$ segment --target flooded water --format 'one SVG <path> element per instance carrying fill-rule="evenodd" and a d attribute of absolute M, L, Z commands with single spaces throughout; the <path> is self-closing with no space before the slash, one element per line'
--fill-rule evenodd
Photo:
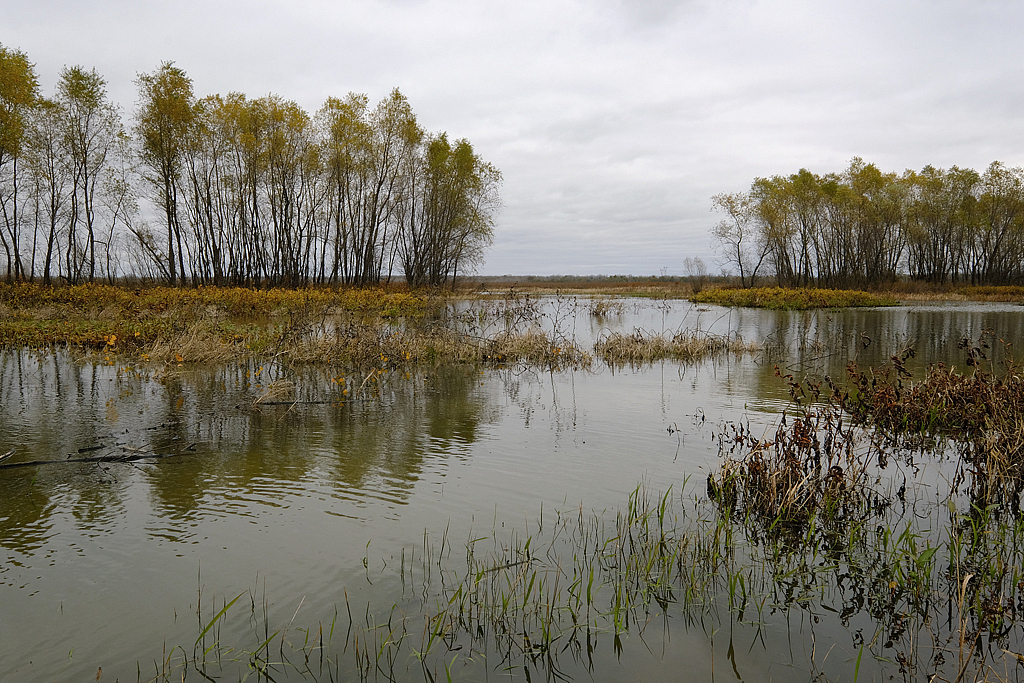
<path fill-rule="evenodd" d="M 691 364 L 661 362 L 650 366 L 549 372 L 524 366 L 427 368 L 375 373 L 241 363 L 222 367 L 153 369 L 76 362 L 64 354 L 9 350 L 0 356 L 0 454 L 13 450 L 9 463 L 43 462 L 0 470 L 0 661 L 7 681 L 203 680 L 190 661 L 209 651 L 219 662 L 203 671 L 214 680 L 263 679 L 262 666 L 273 660 L 272 680 L 475 680 L 558 676 L 574 680 L 707 680 L 712 677 L 803 681 L 822 671 L 838 678 L 898 676 L 899 665 L 857 656 L 857 616 L 826 626 L 808 611 L 752 619 L 692 619 L 668 605 L 648 629 L 587 634 L 585 649 L 516 659 L 455 649 L 432 658 L 421 656 L 424 622 L 448 556 L 457 564 L 477 537 L 499 546 L 511 534 L 539 534 L 545 523 L 574 514 L 614 520 L 638 486 L 698 496 L 719 457 L 715 436 L 727 420 L 772 425 L 790 398 L 776 372 L 842 379 L 848 359 L 875 365 L 907 346 L 915 348 L 914 371 L 931 363 L 964 364 L 963 339 L 975 341 L 986 331 L 1006 342 L 1024 338 L 1024 309 L 1006 305 L 939 305 L 811 313 L 697 308 L 685 303 L 626 300 L 612 313 L 595 317 L 579 302 L 551 298 L 540 302 L 548 328 L 586 345 L 611 332 L 699 329 L 762 343 L 762 353 Z M 386 648 L 397 653 L 388 666 L 362 667 L 352 625 L 370 635 L 397 619 L 406 619 L 408 646 Z M 275 635 L 293 650 L 262 648 Z M 332 630 L 333 648 L 311 646 Z M 242 598 L 219 618 L 219 610 L 237 596 Z"/>

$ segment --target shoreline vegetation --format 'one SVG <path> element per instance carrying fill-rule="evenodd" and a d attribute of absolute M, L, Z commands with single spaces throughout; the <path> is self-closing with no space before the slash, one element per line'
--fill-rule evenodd
<path fill-rule="evenodd" d="M 696 300 L 705 296 L 742 296 L 738 294 L 708 294 L 714 291 L 733 292 L 742 290 L 735 278 L 724 277 L 620 276 L 511 276 L 467 278 L 474 292 L 496 292 L 513 288 L 535 294 L 597 295 Z M 931 301 L 1024 303 L 1024 285 L 934 285 L 913 281 L 893 282 L 885 288 L 866 292 L 870 295 L 897 302 L 924 302 Z M 805 287 L 772 287 L 750 288 L 756 291 L 775 290 L 798 292 L 807 289 L 836 297 L 838 302 L 852 290 Z M 843 307 L 843 303 L 837 303 L 829 307 Z"/>
<path fill-rule="evenodd" d="M 423 546 L 379 556 L 366 543 L 366 580 L 402 586 L 399 599 L 383 603 L 358 598 L 334 605 L 334 617 L 304 623 L 270 614 L 265 589 L 204 598 L 201 585 L 194 639 L 174 646 L 138 676 L 153 683 L 255 671 L 265 679 L 292 680 L 467 680 L 490 666 L 568 680 L 612 652 L 632 662 L 678 628 L 751 634 L 785 614 L 834 644 L 835 656 L 812 653 L 798 665 L 820 680 L 874 679 L 899 669 L 906 679 L 1010 681 L 1024 638 L 1023 522 L 1024 389 L 1018 364 L 992 361 L 995 338 L 962 341 L 971 370 L 963 372 L 937 365 L 918 381 L 906 369 L 908 350 L 878 369 L 847 365 L 847 381 L 836 384 L 776 373 L 794 399 L 768 429 L 753 431 L 748 421 L 693 422 L 718 448 L 718 459 L 698 481 L 686 475 L 679 489 L 653 490 L 641 483 L 617 510 L 559 509 L 512 527 L 472 528 L 465 541 L 424 533 Z M 698 358 L 757 349 L 741 340 L 689 331 L 605 333 L 590 350 L 581 348 L 557 322 L 541 330 L 539 293 L 514 287 L 446 293 L 399 288 L 317 289 L 53 287 L 0 283 L 0 345 L 63 345 L 112 364 L 130 357 L 167 366 L 234 361 L 244 354 L 285 362 L 374 363 L 381 370 L 423 362 L 533 363 L 551 368 Z M 586 295 L 557 292 L 554 304 L 566 321 L 581 312 L 596 318 L 618 316 L 624 303 L 595 287 Z M 836 301 L 848 291 L 778 290 L 776 296 Z M 1018 300 L 1019 288 L 983 288 L 976 295 Z M 255 403 L 273 404 L 283 384 L 273 385 Z M 749 294 L 755 290 L 705 289 L 711 292 Z"/>
<path fill-rule="evenodd" d="M 712 287 L 698 291 L 686 281 L 544 281 L 485 283 L 450 292 L 405 287 L 266 289 L 227 287 L 132 287 L 103 285 L 49 286 L 27 283 L 0 284 L 0 347 L 65 348 L 110 362 L 132 358 L 142 363 L 222 363 L 241 356 L 310 363 L 405 366 L 421 363 L 528 363 L 548 367 L 589 367 L 596 359 L 613 364 L 645 363 L 663 359 L 695 360 L 723 353 L 756 353 L 757 342 L 693 330 L 616 332 L 603 334 L 591 348 L 582 348 L 570 333 L 542 328 L 537 296 L 551 294 L 597 318 L 617 314 L 620 296 L 689 300 L 693 303 L 795 310 L 857 306 L 891 306 L 907 300 L 964 300 L 1021 302 L 1024 287 L 980 287 L 934 292 L 911 299 L 903 292 L 871 293 L 844 290 Z M 465 302 L 466 310 L 456 313 L 452 302 Z"/>
<path fill-rule="evenodd" d="M 152 287 L 135 289 L 96 284 L 60 287 L 18 283 L 0 285 L 0 347 L 65 348 L 102 363 L 131 362 L 173 366 L 222 363 L 243 358 L 257 358 L 289 363 L 343 364 L 389 368 L 426 364 L 478 363 L 495 364 L 523 363 L 555 369 L 589 367 L 597 359 L 615 365 L 650 362 L 661 359 L 695 360 L 723 353 L 757 352 L 758 345 L 697 330 L 605 334 L 592 348 L 585 348 L 556 321 L 545 330 L 537 296 L 511 289 L 496 297 L 472 294 L 467 307 L 452 306 L 468 297 L 425 290 L 410 291 L 402 287 L 274 289 Z M 614 300 L 564 297 L 561 314 L 615 315 L 618 309 Z"/>
<path fill-rule="evenodd" d="M 900 302 L 891 296 L 882 294 L 874 294 L 858 290 L 834 290 L 811 288 L 792 288 L 767 287 L 763 288 L 729 289 L 707 289 L 691 297 L 692 302 L 729 306 L 791 310 L 804 310 L 818 308 L 834 308 L 896 306 Z"/>
<path fill-rule="evenodd" d="M 592 670 L 609 648 L 627 662 L 668 643 L 675 629 L 704 631 L 714 645 L 718 631 L 752 639 L 781 612 L 805 637 L 834 638 L 835 629 L 851 637 L 793 664 L 819 680 L 877 679 L 898 667 L 905 680 L 1006 681 L 1019 664 L 1024 586 L 1019 560 L 1024 534 L 1020 516 L 1019 438 L 1012 458 L 1007 443 L 991 438 L 988 413 L 998 414 L 1000 428 L 1021 425 L 1020 379 L 1015 364 L 962 374 L 938 367 L 922 382 L 908 382 L 899 357 L 866 380 L 866 372 L 851 364 L 848 388 L 780 379 L 791 386 L 793 402 L 760 438 L 745 421 L 709 425 L 720 456 L 707 475 L 706 490 L 687 475 L 678 489 L 653 490 L 641 482 L 619 509 L 596 511 L 581 507 L 544 512 L 513 527 L 472 528 L 461 544 L 457 537 L 424 535 L 423 545 L 377 558 L 369 548 L 363 562 L 370 582 L 401 581 L 402 597 L 389 604 L 344 600 L 330 620 L 296 626 L 294 615 L 270 634 L 265 585 L 232 600 L 200 598 L 196 643 L 176 646 L 150 669 L 154 682 L 178 680 L 191 669 L 205 676 L 250 668 L 268 676 L 294 674 L 303 680 L 413 680 L 477 680 L 482 669 L 535 671 L 539 678 L 573 680 L 575 670 Z M 953 478 L 932 481 L 921 471 L 945 450 L 961 453 Z M 894 422 L 893 413 L 924 405 L 922 414 Z M 989 339 L 970 349 L 980 362 Z M 248 637 L 249 646 L 229 640 L 228 633 Z M 952 402 L 937 396 L 959 387 Z M 978 407 L 964 418 L 964 405 Z"/>

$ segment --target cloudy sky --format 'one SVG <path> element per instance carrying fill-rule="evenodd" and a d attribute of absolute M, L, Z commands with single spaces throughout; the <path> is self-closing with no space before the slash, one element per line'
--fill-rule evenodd
<path fill-rule="evenodd" d="M 158 3 L 135 0 L 3 0 L 0 6 L 0 44 L 26 52 L 37 68 L 44 93 L 50 95 L 63 65 L 94 67 L 108 80 L 110 96 L 130 118 L 135 102 L 135 76 L 171 59 L 192 77 L 197 95 L 238 91 L 255 98 L 273 92 L 315 112 L 327 97 L 362 91 L 375 101 L 400 87 L 425 128 L 469 139 L 480 154 L 503 172 L 503 207 L 482 274 L 680 274 L 685 257 L 700 256 L 714 264 L 709 228 L 719 219 L 710 209 L 712 194 L 748 189 L 754 177 L 793 173 L 803 166 L 818 173 L 842 170 L 857 155 L 887 171 L 958 165 L 983 170 L 993 159 L 1024 166 L 1024 57 L 1019 34 L 1024 22 L 1024 4 L 1016 0 L 492 0 L 485 2 L 462 0 L 178 0 Z"/>

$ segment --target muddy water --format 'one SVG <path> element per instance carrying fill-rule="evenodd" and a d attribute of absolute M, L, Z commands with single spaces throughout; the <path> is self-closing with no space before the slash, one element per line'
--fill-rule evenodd
<path fill-rule="evenodd" d="M 581 302 L 541 301 L 548 329 L 588 344 L 611 331 L 700 329 L 764 343 L 760 354 L 698 363 L 547 372 L 528 367 L 427 369 L 375 373 L 238 364 L 214 368 L 151 368 L 76 362 L 64 355 L 11 350 L 0 356 L 0 453 L 15 450 L 8 462 L 48 462 L 0 470 L 0 666 L 7 681 L 149 680 L 166 673 L 183 651 L 195 657 L 197 637 L 227 601 L 243 597 L 208 633 L 199 652 L 217 635 L 221 677 L 258 679 L 250 657 L 260 638 L 291 628 L 299 647 L 316 629 L 370 623 L 428 591 L 423 577 L 405 576 L 414 556 L 434 558 L 479 536 L 533 528 L 546 516 L 581 510 L 614 516 L 640 482 L 659 492 L 688 482 L 696 495 L 719 454 L 712 436 L 723 421 L 744 419 L 769 425 L 789 399 L 774 366 L 800 376 L 841 376 L 849 358 L 869 365 L 912 345 L 918 372 L 928 362 L 963 363 L 960 339 L 976 340 L 985 329 L 1005 341 L 1024 339 L 1024 310 L 1006 305 L 942 305 L 856 311 L 793 313 L 734 310 L 630 300 L 610 315 L 592 316 Z M 602 633 L 588 657 L 565 656 L 560 673 L 571 678 L 661 680 L 689 669 L 699 681 L 717 669 L 743 679 L 805 680 L 814 670 L 807 615 L 764 624 L 740 623 L 725 638 L 710 625 L 678 622 L 647 642 L 634 631 L 625 645 Z M 531 669 L 479 658 L 466 662 L 457 658 L 456 679 L 529 678 Z M 429 680 L 409 646 L 397 668 L 372 672 L 377 679 Z M 332 680 L 327 670 L 281 665 L 274 680 Z M 854 648 L 840 630 L 818 634 L 838 641 L 837 670 L 849 674 Z M 335 681 L 361 677 L 341 665 Z M 532 676 L 550 674 L 551 664 L 538 665 Z"/>

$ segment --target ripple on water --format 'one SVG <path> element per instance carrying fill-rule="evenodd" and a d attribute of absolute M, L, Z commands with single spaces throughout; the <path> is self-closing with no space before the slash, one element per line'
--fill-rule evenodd
<path fill-rule="evenodd" d="M 202 382 L 225 371 L 215 368 L 156 381 L 92 379 L 88 365 L 62 364 L 59 398 L 55 372 L 8 373 L 0 398 L 27 396 L 0 403 L 0 439 L 18 438 L 19 457 L 50 459 L 133 429 L 125 440 L 175 452 L 185 444 L 199 442 L 198 453 L 151 463 L 0 471 L 0 596 L 5 614 L 27 615 L 0 623 L 0 657 L 11 680 L 54 680 L 57 676 L 23 672 L 29 658 L 59 671 L 73 642 L 76 663 L 95 653 L 106 662 L 159 658 L 162 647 L 195 641 L 195 623 L 180 616 L 194 613 L 198 575 L 210 594 L 235 596 L 265 576 L 268 601 L 288 612 L 279 623 L 287 623 L 304 596 L 309 596 L 295 624 L 307 626 L 351 596 L 354 609 L 363 609 L 379 586 L 384 562 L 393 570 L 407 549 L 435 548 L 445 533 L 457 556 L 465 527 L 511 533 L 536 523 L 540 509 L 575 507 L 614 514 L 641 479 L 660 489 L 718 461 L 712 435 L 724 420 L 772 421 L 789 403 L 786 388 L 767 362 L 731 358 L 727 361 L 694 365 L 666 363 L 644 368 L 553 374 L 512 368 L 465 372 L 429 371 L 430 380 L 389 378 L 385 401 L 253 414 L 251 389 Z M 788 372 L 842 375 L 847 345 L 855 332 L 876 326 L 870 351 L 885 359 L 881 339 L 920 339 L 917 361 L 927 363 L 957 352 L 951 330 L 974 330 L 990 319 L 987 311 L 948 321 L 946 309 L 903 312 L 788 314 L 713 311 L 700 318 L 705 327 L 760 342 L 770 334 L 785 354 L 800 356 Z M 697 322 L 689 307 L 683 305 L 605 324 L 629 332 L 635 325 L 657 331 Z M 1024 317 L 1017 310 L 994 313 L 1006 317 L 996 334 L 1005 339 L 1024 338 Z M 104 666 L 104 680 L 127 679 L 136 672 Z M 313 397 L 319 390 L 314 378 L 296 377 L 300 389 Z M 834 337 L 843 354 L 821 354 Z M 395 594 L 381 593 L 376 604 L 395 605 Z"/>

